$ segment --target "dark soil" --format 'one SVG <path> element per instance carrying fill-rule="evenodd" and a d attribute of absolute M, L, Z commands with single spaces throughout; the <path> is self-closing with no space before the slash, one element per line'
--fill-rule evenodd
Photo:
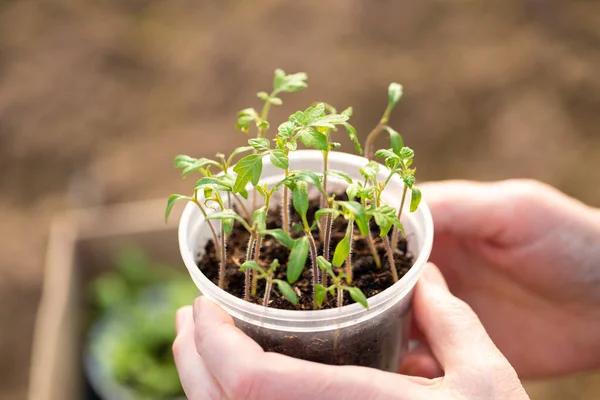
<path fill-rule="evenodd" d="M 394 283 L 382 240 L 379 236 L 379 231 L 376 225 L 372 222 L 371 231 L 375 246 L 383 266 L 378 269 L 370 252 L 366 238 L 361 235 L 358 229 L 354 229 L 352 261 L 353 265 L 353 280 L 352 285 L 361 289 L 367 298 L 376 295 L 389 287 Z M 239 269 L 239 265 L 245 261 L 247 247 L 250 235 L 240 224 L 236 224 L 232 232 L 227 239 L 227 260 L 225 286 L 226 291 L 243 299 L 245 276 Z M 307 265 L 301 277 L 293 286 L 299 296 L 299 304 L 295 306 L 277 292 L 274 285 L 268 307 L 292 310 L 313 310 L 310 259 L 309 255 Z M 281 265 L 278 269 L 276 278 L 285 280 L 285 274 L 289 250 L 271 237 L 267 236 L 263 241 L 259 258 L 261 266 L 266 270 L 274 259 L 278 259 Z M 213 241 L 209 240 L 205 247 L 205 255 L 198 260 L 198 267 L 213 283 L 218 284 L 219 263 Z M 394 257 L 399 279 L 409 270 L 413 263 L 413 256 L 407 252 L 407 241 L 401 237 Z M 347 222 L 342 216 L 333 222 L 332 236 L 330 250 L 332 255 L 336 245 L 345 235 Z M 281 228 L 280 209 L 270 211 L 267 220 L 267 229 Z M 250 301 L 262 305 L 265 287 L 264 279 L 258 282 L 256 296 L 251 296 Z M 303 233 L 295 227 L 300 223 L 300 217 L 291 207 L 292 230 L 291 235 L 299 238 Z M 319 206 L 318 198 L 310 201 L 309 222 Z M 329 295 L 322 308 L 333 308 L 337 306 L 335 297 Z M 322 241 L 316 229 L 313 234 L 319 253 L 323 254 Z M 344 306 L 353 302 L 347 292 L 344 297 Z M 336 197 L 343 200 L 346 194 L 340 194 Z"/>

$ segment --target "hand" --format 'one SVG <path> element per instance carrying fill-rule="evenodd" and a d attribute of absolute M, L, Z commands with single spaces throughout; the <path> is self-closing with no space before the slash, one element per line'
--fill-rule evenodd
<path fill-rule="evenodd" d="M 491 337 L 522 378 L 545 377 L 600 367 L 600 255 L 600 213 L 564 195 L 550 187 L 534 181 L 507 181 L 498 183 L 444 182 L 422 185 L 423 195 L 433 214 L 435 233 L 432 261 L 438 264 L 454 294 L 468 303 L 479 316 Z"/>
<path fill-rule="evenodd" d="M 451 295 L 438 269 L 432 265 L 427 267 L 424 276 L 415 288 L 414 309 L 416 321 L 431 347 L 433 353 L 445 372 L 444 378 L 430 379 L 407 376 L 360 367 L 348 366 L 329 366 L 291 358 L 280 354 L 266 353 L 257 344 L 235 327 L 230 316 L 213 303 L 203 297 L 196 299 L 193 310 L 189 305 L 177 313 L 177 336 L 173 348 L 176 363 L 185 392 L 190 400 L 240 400 L 371 399 L 404 399 L 419 400 L 468 398 L 503 399 L 528 399 L 515 372 L 491 341 L 474 313 L 465 303 Z M 423 362 L 436 362 L 429 358 L 423 358 Z"/>

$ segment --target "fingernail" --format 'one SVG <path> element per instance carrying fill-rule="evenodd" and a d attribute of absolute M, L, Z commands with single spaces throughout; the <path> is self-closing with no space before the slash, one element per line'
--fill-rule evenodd
<path fill-rule="evenodd" d="M 426 266 L 422 276 L 426 282 L 442 288 L 447 288 L 446 282 L 443 276 L 439 270 L 436 266 L 430 263 Z"/>

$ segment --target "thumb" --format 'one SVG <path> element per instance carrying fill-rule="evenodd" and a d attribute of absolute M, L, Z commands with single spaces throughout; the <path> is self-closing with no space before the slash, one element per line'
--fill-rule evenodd
<path fill-rule="evenodd" d="M 414 300 L 415 317 L 417 325 L 426 338 L 436 358 L 446 374 L 461 367 L 468 366 L 478 368 L 488 364 L 491 360 L 502 359 L 508 364 L 490 338 L 474 311 L 463 301 L 452 295 L 439 269 L 434 264 L 428 264 L 423 275 L 416 288 Z"/>

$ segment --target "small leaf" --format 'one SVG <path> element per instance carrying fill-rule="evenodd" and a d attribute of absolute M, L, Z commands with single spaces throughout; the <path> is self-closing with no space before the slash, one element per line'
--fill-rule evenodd
<path fill-rule="evenodd" d="M 291 180 L 302 181 L 312 184 L 314 186 L 322 193 L 324 192 L 322 185 L 320 176 L 315 173 L 311 171 L 306 170 L 297 173 L 290 177 Z"/>
<path fill-rule="evenodd" d="M 348 107 L 340 113 L 340 114 L 345 116 L 349 118 L 351 117 L 353 113 L 353 109 L 352 107 Z"/>
<path fill-rule="evenodd" d="M 266 207 L 264 206 L 254 211 L 253 216 L 253 222 L 256 226 L 256 230 L 259 232 L 264 232 L 266 229 L 266 220 L 267 216 Z"/>
<path fill-rule="evenodd" d="M 307 87 L 306 81 L 307 77 L 306 73 L 302 72 L 291 74 L 287 74 L 281 69 L 276 69 L 273 82 L 273 95 L 283 92 L 293 92 L 298 91 Z"/>
<path fill-rule="evenodd" d="M 331 208 L 321 208 L 323 209 L 319 209 L 315 212 L 315 216 L 314 216 L 317 221 L 323 216 L 326 215 L 331 214 L 335 217 L 334 218 L 340 215 L 340 213 L 338 210 Z"/>
<path fill-rule="evenodd" d="M 386 160 L 395 160 L 400 161 L 401 157 L 395 154 L 392 150 L 388 149 L 381 149 L 376 151 L 375 156 L 378 158 L 382 158 Z"/>
<path fill-rule="evenodd" d="M 271 97 L 270 99 L 270 103 L 274 105 L 282 105 L 282 100 L 280 98 L 276 97 Z"/>
<path fill-rule="evenodd" d="M 392 147 L 392 151 L 399 156 L 400 156 L 400 152 L 403 146 L 403 140 L 400 134 L 392 128 L 388 126 L 384 126 L 383 128 L 387 131 L 390 137 L 390 139 Z"/>
<path fill-rule="evenodd" d="M 351 139 L 356 150 L 359 154 L 362 154 L 363 152 L 360 142 L 358 138 L 356 130 L 353 125 L 352 125 L 348 123 L 343 123 L 345 124 L 341 124 L 344 126 L 349 137 Z"/>
<path fill-rule="evenodd" d="M 223 179 L 222 176 L 218 178 L 216 177 L 204 177 L 197 181 L 195 185 L 195 189 L 199 190 L 203 189 L 207 187 L 217 190 L 222 191 L 232 191 L 232 186 L 227 182 L 227 178 Z"/>
<path fill-rule="evenodd" d="M 295 122 L 287 121 L 283 123 L 278 127 L 278 134 L 282 137 L 287 139 L 291 138 L 294 134 L 296 126 L 294 123 Z"/>
<path fill-rule="evenodd" d="M 295 141 L 290 141 L 292 142 L 285 143 L 285 148 L 286 148 L 292 151 L 296 151 L 297 149 L 297 142 Z"/>
<path fill-rule="evenodd" d="M 347 235 L 337 244 L 334 253 L 332 263 L 334 266 L 339 267 L 343 264 L 347 257 L 350 251 L 350 240 Z"/>
<path fill-rule="evenodd" d="M 169 216 L 176 201 L 185 199 L 186 200 L 190 200 L 190 198 L 189 197 L 177 194 L 172 194 L 168 199 L 167 205 L 166 207 L 165 214 L 164 219 L 165 217 L 165 222 L 167 221 Z"/>
<path fill-rule="evenodd" d="M 358 182 L 353 182 L 348 185 L 348 186 L 346 190 L 346 193 L 348 197 L 351 201 L 355 199 L 358 194 L 360 187 L 361 189 L 361 184 Z"/>
<path fill-rule="evenodd" d="M 279 292 L 293 304 L 293 305 L 297 305 L 298 301 L 298 298 L 296 293 L 290 285 L 286 282 L 282 280 L 276 279 L 272 280 L 277 284 Z"/>
<path fill-rule="evenodd" d="M 262 155 L 258 154 L 252 154 L 246 156 L 236 163 L 233 169 L 237 174 L 236 180 L 233 189 L 236 194 L 245 188 L 248 182 L 252 182 L 253 185 L 257 186 L 262 170 Z"/>
<path fill-rule="evenodd" d="M 249 145 L 258 151 L 265 151 L 270 149 L 270 142 L 268 139 L 264 138 L 253 138 L 248 140 Z"/>
<path fill-rule="evenodd" d="M 332 169 L 324 171 L 326 175 L 328 175 L 340 178 L 350 184 L 351 183 L 353 182 L 352 177 L 348 174 L 342 171 L 338 170 L 330 170 Z"/>
<path fill-rule="evenodd" d="M 372 213 L 378 226 L 380 227 L 380 236 L 383 237 L 387 235 L 390 230 L 392 226 L 396 226 L 398 229 L 402 229 L 402 225 L 398 219 L 396 215 L 396 210 L 392 207 L 387 204 L 372 211 Z"/>
<path fill-rule="evenodd" d="M 309 204 L 307 184 L 303 181 L 297 181 L 292 189 L 292 198 L 293 204 L 295 209 L 302 218 L 303 221 L 306 221 Z"/>
<path fill-rule="evenodd" d="M 370 233 L 367 214 L 363 206 L 359 203 L 355 201 L 340 201 L 339 203 L 345 210 L 351 214 L 357 225 L 362 236 L 366 236 Z"/>
<path fill-rule="evenodd" d="M 185 177 L 191 173 L 201 170 L 204 167 L 208 165 L 212 165 L 220 167 L 220 164 L 215 161 L 205 158 L 200 158 L 198 159 L 190 157 L 186 155 L 179 155 L 175 157 L 174 162 L 175 167 L 183 169 L 182 172 L 182 177 Z"/>
<path fill-rule="evenodd" d="M 261 121 L 258 121 L 257 126 L 259 129 L 266 130 L 268 129 L 270 125 L 268 121 L 263 120 L 259 120 Z"/>
<path fill-rule="evenodd" d="M 402 160 L 406 161 L 414 158 L 414 152 L 411 148 L 407 147 L 403 147 L 400 151 L 399 155 Z"/>
<path fill-rule="evenodd" d="M 248 261 L 245 261 L 240 267 L 240 269 L 242 272 L 246 270 L 257 270 L 260 268 L 258 264 L 254 261 L 250 261 L 252 260 Z"/>
<path fill-rule="evenodd" d="M 377 174 L 378 173 L 380 169 L 380 165 L 378 162 L 374 161 L 369 161 L 366 165 L 361 168 L 360 167 L 360 172 L 363 177 L 368 180 L 376 180 Z"/>
<path fill-rule="evenodd" d="M 323 285 L 319 284 L 315 284 L 314 286 L 315 292 L 315 300 L 317 307 L 321 307 L 325 299 L 327 294 L 327 290 Z"/>
<path fill-rule="evenodd" d="M 321 118 L 325 115 L 324 106 L 323 102 L 316 105 L 317 106 L 307 108 L 302 114 L 301 125 L 305 126 L 309 126 L 315 121 Z"/>
<path fill-rule="evenodd" d="M 391 83 L 388 88 L 388 97 L 389 105 L 393 107 L 397 104 L 401 97 L 402 97 L 403 89 L 402 85 L 401 85 L 397 83 Z"/>
<path fill-rule="evenodd" d="M 324 151 L 328 150 L 327 138 L 324 134 L 312 129 L 305 128 L 300 131 L 300 139 L 304 145 L 308 147 L 312 147 L 318 150 Z"/>
<path fill-rule="evenodd" d="M 402 177 L 403 182 L 405 183 L 408 188 L 412 189 L 413 186 L 415 182 L 415 179 L 413 175 L 411 174 L 404 174 Z"/>
<path fill-rule="evenodd" d="M 317 259 L 317 264 L 320 269 L 328 272 L 333 273 L 332 266 L 333 265 L 322 256 L 318 256 Z"/>
<path fill-rule="evenodd" d="M 415 212 L 417 209 L 421 201 L 422 196 L 421 192 L 418 188 L 414 187 L 413 189 L 412 187 L 412 193 L 410 207 L 410 212 Z"/>
<path fill-rule="evenodd" d="M 230 219 L 224 219 L 221 221 L 223 229 L 224 234 L 228 235 L 232 232 L 234 223 L 234 219 L 232 218 L 228 218 Z"/>
<path fill-rule="evenodd" d="M 238 119 L 235 127 L 243 132 L 247 133 L 249 130 L 250 123 L 259 119 L 257 112 L 252 108 L 248 108 L 241 110 L 238 114 Z"/>
<path fill-rule="evenodd" d="M 292 245 L 288 261 L 287 272 L 287 279 L 289 283 L 293 283 L 297 281 L 305 267 L 308 256 L 309 246 L 308 237 L 304 236 L 300 238 L 295 240 Z"/>
<path fill-rule="evenodd" d="M 292 247 L 294 243 L 294 239 L 286 232 L 282 229 L 273 229 L 269 230 L 265 230 L 263 233 L 266 235 L 270 235 L 271 236 L 277 241 L 283 245 L 288 248 Z"/>
<path fill-rule="evenodd" d="M 368 303 L 366 297 L 362 291 L 359 288 L 355 287 L 345 287 L 343 288 L 349 292 L 352 299 L 357 303 L 361 304 L 364 308 L 369 309 Z"/>
<path fill-rule="evenodd" d="M 348 117 L 340 114 L 329 114 L 321 117 L 311 122 L 310 126 L 316 127 L 320 127 L 335 128 L 335 125 L 344 124 L 348 119 Z"/>
<path fill-rule="evenodd" d="M 233 219 L 239 221 L 247 230 L 251 230 L 246 220 L 234 211 L 230 209 L 227 209 L 220 212 L 215 212 L 207 215 L 206 219 L 225 220 L 229 219 Z"/>
<path fill-rule="evenodd" d="M 279 168 L 286 170 L 289 168 L 289 161 L 288 157 L 283 150 L 277 149 L 271 152 L 270 156 L 270 160 L 273 165 Z"/>
<path fill-rule="evenodd" d="M 244 146 L 234 149 L 234 150 L 229 157 L 227 161 L 227 164 L 230 165 L 234 157 L 239 154 L 249 151 L 253 150 L 253 147 L 251 146 Z"/>
<path fill-rule="evenodd" d="M 258 91 L 257 96 L 258 98 L 264 101 L 267 101 L 269 98 L 269 94 L 263 91 L 259 92 Z"/>
<path fill-rule="evenodd" d="M 278 259 L 274 259 L 270 265 L 270 271 L 275 271 L 280 265 L 279 261 Z"/>

